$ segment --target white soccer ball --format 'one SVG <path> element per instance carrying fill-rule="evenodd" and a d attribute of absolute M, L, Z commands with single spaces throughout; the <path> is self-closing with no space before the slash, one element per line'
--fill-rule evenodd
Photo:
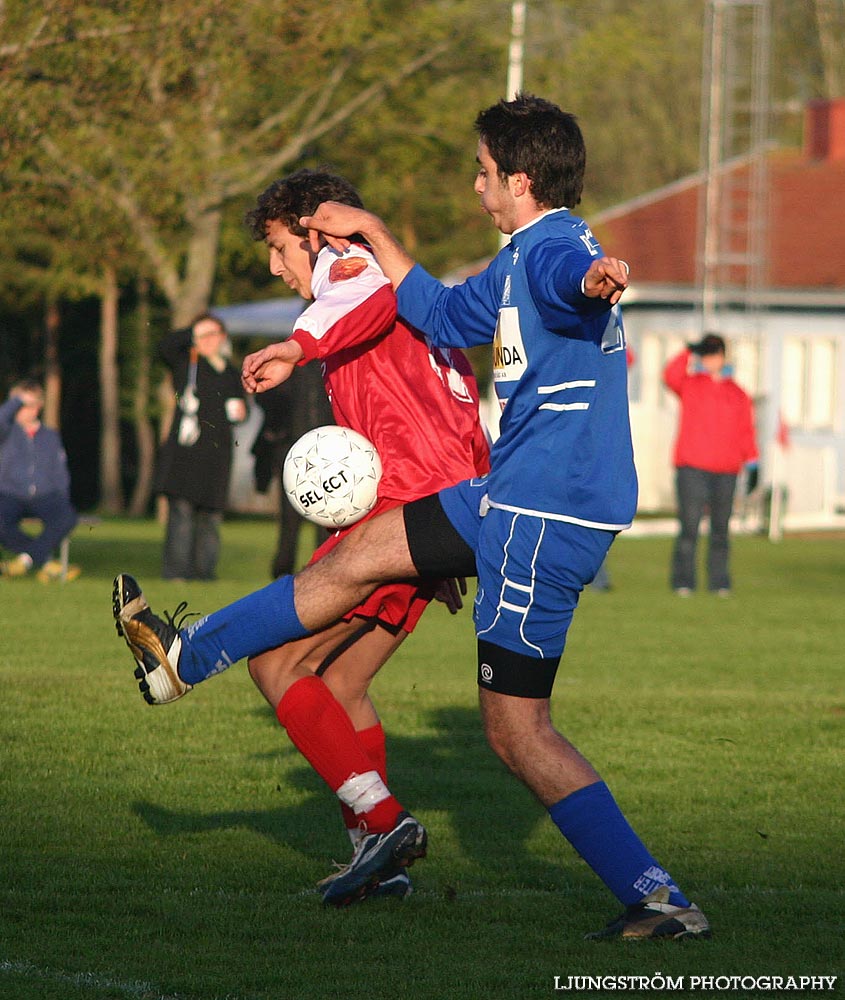
<path fill-rule="evenodd" d="M 290 504 L 305 518 L 322 526 L 334 529 L 350 525 L 359 520 L 375 506 L 382 469 L 381 460 L 375 448 L 364 436 L 346 427 L 327 425 L 310 430 L 292 446 L 286 457 L 283 469 L 283 487 Z"/>

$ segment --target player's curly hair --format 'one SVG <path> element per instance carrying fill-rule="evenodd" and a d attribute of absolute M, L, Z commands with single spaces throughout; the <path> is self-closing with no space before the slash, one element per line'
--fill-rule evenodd
<path fill-rule="evenodd" d="M 296 235 L 306 237 L 307 231 L 299 222 L 300 217 L 312 214 L 323 201 L 335 201 L 363 209 L 363 202 L 354 187 L 342 177 L 326 172 L 303 168 L 282 179 L 276 180 L 258 197 L 256 207 L 246 213 L 245 221 L 255 241 L 263 241 L 266 237 L 267 222 L 278 221 Z"/>
<path fill-rule="evenodd" d="M 583 136 L 574 115 L 563 111 L 553 103 L 529 94 L 518 94 L 512 101 L 503 100 L 479 114 L 475 122 L 475 129 L 497 165 L 499 177 L 503 178 L 522 171 L 531 179 L 531 191 L 538 204 L 545 208 L 573 207 L 580 202 L 586 163 L 586 151 Z"/>

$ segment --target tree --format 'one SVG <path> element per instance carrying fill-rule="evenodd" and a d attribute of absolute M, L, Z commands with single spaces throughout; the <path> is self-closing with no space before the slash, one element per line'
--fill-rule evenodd
<path fill-rule="evenodd" d="M 132 412 L 138 450 L 138 472 L 128 510 L 131 516 L 140 517 L 146 513 L 153 488 L 153 475 L 156 445 L 155 435 L 149 413 L 149 402 L 152 384 L 150 373 L 150 315 L 149 282 L 144 276 L 139 276 L 136 283 L 138 303 L 136 313 L 136 350 L 137 372 L 132 393 Z"/>
<path fill-rule="evenodd" d="M 100 471 L 101 506 L 106 512 L 114 514 L 122 511 L 124 505 L 120 471 L 121 461 L 119 426 L 119 381 L 117 361 L 118 345 L 118 312 L 119 290 L 116 267 L 108 261 L 103 264 L 102 276 L 99 369 L 101 414 Z"/>
<path fill-rule="evenodd" d="M 845 69 L 842 56 L 845 39 L 845 2 L 841 0 L 814 0 L 815 19 L 818 31 L 824 86 L 823 96 L 830 98 L 839 98 L 845 95 Z"/>
<path fill-rule="evenodd" d="M 7 52 L 5 97 L 16 102 L 10 112 L 20 135 L 34 136 L 17 179 L 64 173 L 80 191 L 94 197 L 111 221 L 111 230 L 145 258 L 148 271 L 169 303 L 173 325 L 183 325 L 207 306 L 213 288 L 224 208 L 236 199 L 255 194 L 269 179 L 298 161 L 310 147 L 357 115 L 366 114 L 405 80 L 429 66 L 452 45 L 447 18 L 430 15 L 388 31 L 379 5 L 356 0 L 340 0 L 327 20 L 324 9 L 291 2 L 270 4 L 254 0 L 233 4 L 219 0 L 149 0 L 112 4 L 54 2 L 41 10 L 27 10 L 19 2 L 7 4 L 9 28 L 17 31 L 19 49 Z"/>
<path fill-rule="evenodd" d="M 457 44 L 454 18 L 435 5 L 409 19 L 396 18 L 398 4 L 340 0 L 327 21 L 324 10 L 290 2 L 272 5 L 251 0 L 234 5 L 216 0 L 137 0 L 106 5 L 53 0 L 38 7 L 11 0 L 0 11 L 7 41 L 0 49 L 0 115 L 6 123 L 1 142 L 9 154 L 0 182 L 23 205 L 42 205 L 51 192 L 66 195 L 53 201 L 54 220 L 91 233 L 76 261 L 81 283 L 104 288 L 101 354 L 101 483 L 107 507 L 119 508 L 119 440 L 113 410 L 115 398 L 117 278 L 122 256 L 148 274 L 168 303 L 172 326 L 184 325 L 208 306 L 217 272 L 221 232 L 228 208 L 256 192 L 358 116 L 366 119 L 386 97 Z M 108 267 L 84 267 L 100 255 L 105 244 L 115 252 Z"/>
<path fill-rule="evenodd" d="M 298 166 L 328 164 L 346 173 L 428 267 L 439 273 L 494 251 L 497 236 L 471 196 L 475 112 L 504 94 L 510 0 L 490 0 L 481 7 L 475 0 L 338 0 L 330 7 L 291 0 L 226 2 L 215 0 L 0 0 L 0 233 L 6 253 L 0 263 L 0 304 L 28 309 L 40 324 L 45 302 L 101 293 L 104 259 L 113 267 L 120 290 L 148 279 L 151 302 L 165 302 L 170 325 L 183 325 L 211 302 L 260 287 L 264 260 L 251 249 L 241 224 L 243 211 L 270 179 Z M 589 157 L 585 214 L 677 178 L 697 167 L 703 0 L 596 0 L 591 5 L 528 0 L 524 89 L 548 96 L 577 113 L 588 139 Z M 774 91 L 783 107 L 842 85 L 836 74 L 843 0 L 813 0 L 817 22 L 792 0 L 774 0 Z M 124 392 L 124 414 L 133 413 L 140 440 L 151 406 Z M 127 362 L 127 330 L 121 330 L 120 372 L 136 374 Z M 116 429 L 111 423 L 100 433 L 105 448 Z M 149 462 L 149 448 L 140 443 L 141 463 Z"/>

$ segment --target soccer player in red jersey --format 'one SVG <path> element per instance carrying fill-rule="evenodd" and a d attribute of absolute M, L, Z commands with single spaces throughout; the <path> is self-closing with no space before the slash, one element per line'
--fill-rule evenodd
<path fill-rule="evenodd" d="M 261 373 L 247 388 L 258 393 L 284 382 L 298 365 L 318 360 L 336 422 L 360 432 L 375 445 L 384 466 L 376 506 L 364 519 L 488 470 L 488 443 L 478 415 L 478 393 L 471 367 L 461 351 L 437 349 L 397 316 L 395 291 L 367 246 L 355 241 L 342 253 L 326 245 L 315 252 L 299 220 L 326 199 L 361 207 L 355 188 L 336 175 L 301 169 L 265 190 L 246 219 L 253 236 L 268 245 L 270 271 L 310 303 L 297 320 L 291 337 L 246 357 L 242 366 L 246 385 L 250 373 Z M 364 602 L 323 631 L 249 659 L 249 672 L 294 743 L 338 797 L 353 846 L 360 855 L 377 836 L 393 830 L 403 867 L 425 853 L 425 830 L 387 790 L 385 734 L 367 690 L 374 676 L 413 629 L 435 592 L 456 612 L 461 603 L 457 581 L 416 581 L 384 584 Z M 323 881 L 323 901 L 342 906 L 370 893 L 406 895 L 411 887 L 406 871 L 398 866 L 393 877 L 360 884 L 360 857 L 352 885 L 342 870 Z M 334 532 L 313 555 L 317 562 L 357 525 Z M 142 692 L 152 704 L 174 699 L 159 697 L 142 681 Z M 192 687 L 177 680 L 176 698 Z M 219 661 L 206 677 L 231 665 Z"/>
<path fill-rule="evenodd" d="M 487 442 L 478 418 L 478 394 L 471 368 L 461 352 L 434 350 L 422 335 L 397 318 L 394 291 L 366 245 L 354 244 L 342 255 L 326 246 L 315 255 L 299 219 L 328 197 L 359 205 L 358 195 L 342 178 L 302 169 L 267 188 L 247 218 L 252 234 L 270 248 L 270 271 L 312 304 L 302 313 L 289 340 L 269 346 L 244 360 L 244 371 L 262 371 L 264 389 L 268 370 L 274 371 L 273 385 L 287 379 L 295 365 L 319 359 L 336 422 L 359 431 L 375 445 L 384 465 L 378 502 L 368 517 L 489 468 Z M 384 832 L 393 828 L 403 808 L 387 790 L 384 730 L 367 691 L 371 680 L 415 626 L 436 590 L 431 581 L 387 584 L 326 631 L 254 657 L 248 662 L 251 675 L 293 741 L 339 797 L 353 846 L 358 846 L 362 832 Z M 405 894 L 409 887 L 407 872 L 380 884 L 378 891 Z M 327 902 L 345 902 L 341 874 L 326 881 Z M 314 554 L 314 562 L 335 546 L 354 526 L 334 533 Z"/>

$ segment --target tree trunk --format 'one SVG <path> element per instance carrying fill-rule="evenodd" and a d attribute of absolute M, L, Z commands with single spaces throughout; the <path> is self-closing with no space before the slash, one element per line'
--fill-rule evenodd
<path fill-rule="evenodd" d="M 136 343 L 137 375 L 133 398 L 133 415 L 138 457 L 136 482 L 129 506 L 129 514 L 134 517 L 142 517 L 148 508 L 152 491 L 156 452 L 156 441 L 148 410 L 151 384 L 150 375 L 151 362 L 149 337 L 150 325 L 149 282 L 145 276 L 138 279 L 138 326 Z"/>
<path fill-rule="evenodd" d="M 824 96 L 829 100 L 842 96 L 843 76 L 841 44 L 841 7 L 830 0 L 815 0 L 815 11 L 825 90 Z"/>
<path fill-rule="evenodd" d="M 103 288 L 101 302 L 99 369 L 101 414 L 100 451 L 100 504 L 105 513 L 119 514 L 125 509 L 121 479 L 121 461 L 119 409 L 119 377 L 117 359 L 118 329 L 118 308 L 119 292 L 116 272 L 113 266 L 105 264 L 103 274 Z"/>
<path fill-rule="evenodd" d="M 402 242 L 407 251 L 412 257 L 416 256 L 418 245 L 415 210 L 415 179 L 411 173 L 405 173 L 401 179 L 401 196 L 399 212 L 400 216 L 400 229 Z"/>
<path fill-rule="evenodd" d="M 215 208 L 207 211 L 193 220 L 192 235 L 189 242 L 185 276 L 178 289 L 178 299 L 168 295 L 173 330 L 187 327 L 195 317 L 208 309 L 215 275 L 222 217 L 222 212 Z M 159 430 L 159 443 L 166 441 L 175 412 L 175 396 L 171 377 L 167 372 L 157 389 L 160 404 L 161 420 Z M 162 524 L 167 523 L 168 507 L 166 496 L 157 497 L 155 509 L 157 521 Z"/>
<path fill-rule="evenodd" d="M 188 246 L 184 277 L 179 286 L 178 299 L 170 301 L 173 330 L 187 327 L 197 315 L 207 310 L 211 297 L 217 264 L 217 257 L 223 213 L 218 209 L 210 209 L 192 220 L 192 231 Z"/>
<path fill-rule="evenodd" d="M 61 392 L 61 370 L 58 353 L 58 340 L 60 325 L 60 315 L 57 301 L 51 296 L 46 302 L 44 320 L 44 375 L 43 382 L 45 394 L 45 404 L 43 412 L 43 421 L 45 425 L 60 430 Z"/>

